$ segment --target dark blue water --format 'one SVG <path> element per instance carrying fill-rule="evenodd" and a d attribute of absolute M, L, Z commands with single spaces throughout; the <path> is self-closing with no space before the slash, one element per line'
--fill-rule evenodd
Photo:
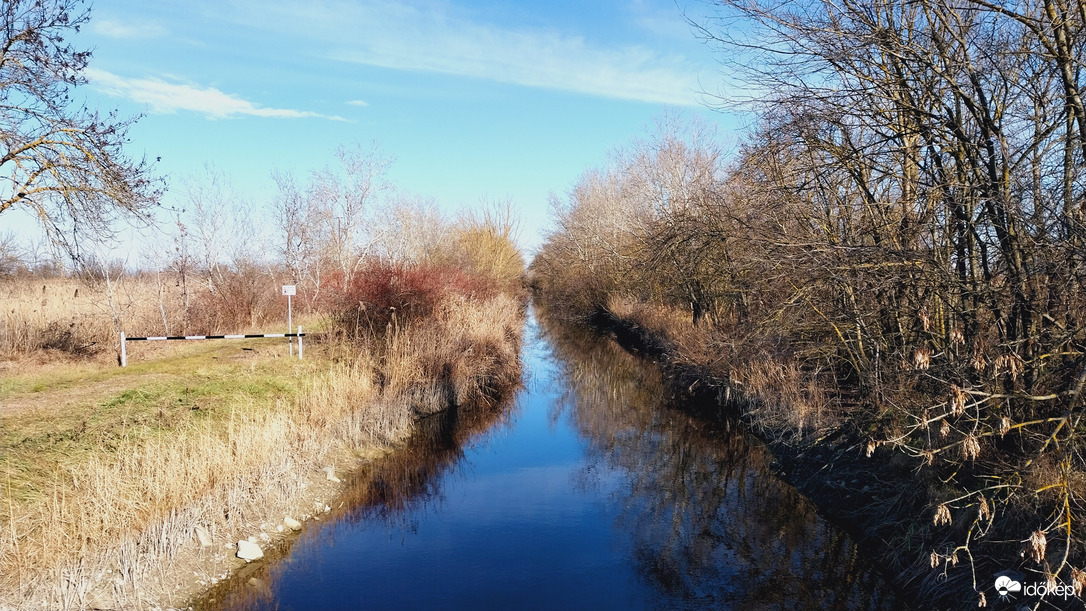
<path fill-rule="evenodd" d="M 754 609 L 896 608 L 881 580 L 866 570 L 847 536 L 823 522 L 800 495 L 769 473 L 769 454 L 742 434 L 689 417 L 666 402 L 666 394 L 652 370 L 607 342 L 554 325 L 545 331 L 533 321 L 529 323 L 523 356 L 528 377 L 513 404 L 483 413 L 450 413 L 428 419 L 411 445 L 364 473 L 347 499 L 354 505 L 329 522 L 310 524 L 285 558 L 260 568 L 256 574 L 267 585 L 247 586 L 241 581 L 208 607 L 228 609 L 684 609 L 717 608 Z"/>

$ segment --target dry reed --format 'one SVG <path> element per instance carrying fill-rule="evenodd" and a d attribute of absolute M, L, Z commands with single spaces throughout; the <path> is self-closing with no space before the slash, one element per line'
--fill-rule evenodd
<path fill-rule="evenodd" d="M 673 306 L 643 302 L 629 297 L 611 296 L 607 302 L 607 309 L 618 317 L 640 327 L 656 337 L 662 338 L 670 350 L 669 359 L 699 369 L 706 379 L 720 379 L 735 392 L 730 396 L 744 397 L 743 415 L 753 425 L 765 432 L 778 434 L 782 431 L 802 434 L 823 428 L 834 423 L 825 390 L 815 376 L 805 375 L 796 361 L 766 352 L 754 356 L 738 354 L 732 347 L 733 343 L 722 341 L 718 330 L 706 324 L 699 326 L 694 324 L 689 313 Z"/>
<path fill-rule="evenodd" d="M 269 278 L 247 278 L 247 282 L 259 283 L 258 297 L 228 293 L 191 280 L 187 285 L 187 298 L 176 280 L 158 274 L 120 275 L 109 280 L 95 278 L 57 277 L 40 279 L 11 277 L 0 280 L 0 358 L 11 359 L 20 354 L 54 351 L 82 357 L 119 352 L 119 331 L 124 330 L 129 336 L 248 331 L 260 325 L 285 321 L 285 303 L 275 302 L 274 307 L 264 302 L 276 299 L 276 283 Z M 247 303 L 256 299 L 258 306 Z"/>

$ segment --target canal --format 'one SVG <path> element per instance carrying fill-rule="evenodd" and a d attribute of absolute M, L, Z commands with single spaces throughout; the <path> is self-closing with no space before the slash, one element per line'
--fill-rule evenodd
<path fill-rule="evenodd" d="M 867 566 L 846 534 L 821 519 L 806 499 L 771 473 L 772 456 L 761 445 L 728 423 L 692 418 L 672 404 L 654 369 L 605 340 L 557 323 L 542 324 L 533 317 L 527 326 L 523 353 L 526 375 L 524 387 L 510 405 L 448 412 L 426 419 L 408 446 L 363 470 L 345 497 L 347 505 L 330 520 L 310 524 L 284 557 L 234 579 L 229 591 L 218 590 L 201 607 L 226 610 L 389 609 L 901 609 L 887 585 Z"/>

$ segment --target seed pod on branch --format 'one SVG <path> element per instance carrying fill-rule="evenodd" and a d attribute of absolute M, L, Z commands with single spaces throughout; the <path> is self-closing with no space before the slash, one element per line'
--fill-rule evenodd
<path fill-rule="evenodd" d="M 1000 420 L 999 429 L 999 433 L 1001 437 L 1010 431 L 1012 424 L 1010 420 L 1007 416 L 1002 416 Z"/>
<path fill-rule="evenodd" d="M 1041 530 L 1036 530 L 1031 536 L 1028 541 L 1030 553 L 1034 561 L 1038 563 L 1042 562 L 1045 556 L 1047 545 L 1047 541 L 1045 532 Z"/>
<path fill-rule="evenodd" d="M 979 372 L 983 372 L 987 365 L 987 362 L 983 354 L 979 353 L 974 353 L 971 361 L 971 365 L 975 371 Z"/>
<path fill-rule="evenodd" d="M 979 373 L 984 371 L 987 366 L 987 360 L 984 354 L 986 348 L 983 340 L 977 339 L 974 343 L 971 360 L 970 363 L 974 370 Z"/>
<path fill-rule="evenodd" d="M 931 349 L 926 346 L 923 346 L 916 349 L 913 356 L 913 364 L 915 369 L 920 370 L 925 370 L 929 369 L 931 360 L 932 353 Z"/>
<path fill-rule="evenodd" d="M 980 455 L 980 445 L 978 439 L 972 435 L 968 435 L 962 443 L 962 455 L 965 460 L 974 460 Z"/>
<path fill-rule="evenodd" d="M 994 364 L 994 371 L 995 375 L 999 375 L 1005 373 L 1011 376 L 1012 380 L 1017 380 L 1018 376 L 1024 371 L 1024 363 L 1021 357 L 1014 353 L 1009 353 L 998 356 Z"/>
<path fill-rule="evenodd" d="M 940 504 L 936 509 L 933 521 L 936 526 L 939 526 L 945 524 L 952 524 L 952 517 L 948 507 L 944 504 Z"/>
<path fill-rule="evenodd" d="M 951 392 L 948 401 L 951 413 L 956 416 L 960 416 L 964 414 L 966 402 L 966 394 L 958 385 L 951 385 Z"/>
<path fill-rule="evenodd" d="M 959 345 L 964 344 L 964 335 L 961 329 L 957 328 L 951 330 L 949 335 L 950 343 L 955 346 Z"/>

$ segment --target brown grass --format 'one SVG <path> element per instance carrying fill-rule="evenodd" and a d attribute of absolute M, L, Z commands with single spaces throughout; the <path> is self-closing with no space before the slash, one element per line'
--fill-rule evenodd
<path fill-rule="evenodd" d="M 483 301 L 460 298 L 444 301 L 431 319 L 376 337 L 345 360 L 342 347 L 307 348 L 307 355 L 324 365 L 274 371 L 273 379 L 282 378 L 283 388 L 254 393 L 236 392 L 244 380 L 209 391 L 218 398 L 213 409 L 184 409 L 177 415 L 167 407 L 183 389 L 168 386 L 159 399 L 148 386 L 146 396 L 126 395 L 124 400 L 145 410 L 124 412 L 119 429 L 114 422 L 96 428 L 92 415 L 108 403 L 90 401 L 80 407 L 88 418 L 80 425 L 76 414 L 69 434 L 80 455 L 58 458 L 53 438 L 36 446 L 22 438 L 41 423 L 31 410 L 16 416 L 5 413 L 4 428 L 15 434 L 5 437 L 4 504 L 0 511 L 0 566 L 3 570 L 0 604 L 25 609 L 65 609 L 95 607 L 140 608 L 184 603 L 168 590 L 167 575 L 179 554 L 195 553 L 197 526 L 214 534 L 217 545 L 255 534 L 266 521 L 298 505 L 314 472 L 349 455 L 390 447 L 406 437 L 419 414 L 436 412 L 452 403 L 479 399 L 519 378 L 518 348 L 523 311 L 515 299 L 501 295 Z M 24 312 L 12 321 L 29 327 L 58 312 Z M 36 341 L 30 332 L 17 345 L 31 347 Z M 217 364 L 205 363 L 206 372 L 214 372 Z M 85 296 L 91 305 L 101 293 Z"/>
<path fill-rule="evenodd" d="M 174 274 L 122 275 L 111 280 L 69 277 L 43 278 L 3 278 L 0 284 L 0 360 L 43 351 L 84 357 L 119 353 L 119 331 L 124 330 L 128 336 L 245 332 L 264 325 L 285 328 L 286 303 L 276 290 L 278 284 L 267 272 L 249 274 L 235 273 L 225 288 L 213 291 L 193 277 L 189 282 L 189 308 L 185 307 L 184 295 Z"/>
<path fill-rule="evenodd" d="M 17 353 L 26 353 L 39 350 L 55 350 L 76 354 L 91 354 L 115 345 L 117 336 L 113 326 L 108 303 L 108 292 L 103 284 L 97 286 L 70 278 L 50 278 L 39 280 L 4 280 L 0 285 L 3 307 L 0 311 L 0 357 L 11 358 Z M 155 303 L 158 297 L 146 293 L 148 287 L 125 282 L 119 293 L 120 297 L 118 306 L 123 310 L 132 312 L 134 303 Z"/>
<path fill-rule="evenodd" d="M 672 306 L 644 302 L 628 297 L 610 296 L 606 306 L 615 316 L 633 323 L 664 339 L 672 351 L 670 359 L 700 369 L 706 377 L 722 380 L 742 398 L 743 416 L 766 433 L 786 432 L 803 434 L 821 429 L 835 422 L 825 390 L 814 376 L 805 374 L 796 361 L 767 350 L 759 352 L 756 346 L 744 345 L 742 351 L 736 349 L 736 343 L 728 339 L 732 334 L 707 323 L 695 325 L 689 312 Z"/>

